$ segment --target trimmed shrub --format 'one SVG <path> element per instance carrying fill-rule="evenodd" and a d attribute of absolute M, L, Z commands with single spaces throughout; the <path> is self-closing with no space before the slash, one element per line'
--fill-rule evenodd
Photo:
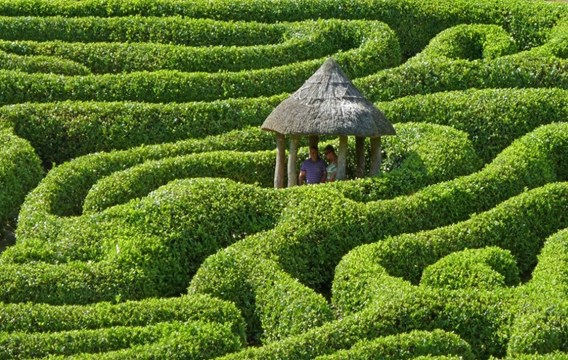
<path fill-rule="evenodd" d="M 467 0 L 439 1 L 435 3 L 416 0 L 375 0 L 363 2 L 353 2 L 349 0 L 333 0 L 329 1 L 305 0 L 300 8 L 294 0 L 274 2 L 267 0 L 235 0 L 231 2 L 200 0 L 187 4 L 174 0 L 124 2 L 111 0 L 103 2 L 92 0 L 79 3 L 68 3 L 57 1 L 28 0 L 15 2 L 4 0 L 0 5 L 0 13 L 9 16 L 52 16 L 56 15 L 73 16 L 127 16 L 131 15 L 154 16 L 166 16 L 179 15 L 190 18 L 271 22 L 291 21 L 324 18 L 367 19 L 381 20 L 389 24 L 397 33 L 403 45 L 403 52 L 407 58 L 425 47 L 430 39 L 443 30 L 461 23 L 479 23 L 500 25 L 513 35 L 523 49 L 530 48 L 541 44 L 545 41 L 549 30 L 564 13 L 563 4 L 551 2 L 529 2 L 514 0 L 478 2 L 474 4 Z"/>
<path fill-rule="evenodd" d="M 124 42 L 102 42 L 90 43 L 51 41 L 0 41 L 0 49 L 10 53 L 22 55 L 41 55 L 56 56 L 82 64 L 96 74 L 140 71 L 175 70 L 187 72 L 205 72 L 236 71 L 268 68 L 322 57 L 359 47 L 368 47 L 372 41 L 377 41 L 386 28 L 383 23 L 368 21 L 350 21 L 332 19 L 328 20 L 306 21 L 295 23 L 279 24 L 278 28 L 282 31 L 282 38 L 278 44 L 261 45 L 264 40 L 259 36 L 258 46 L 212 46 L 190 47 L 156 43 Z M 240 27 L 266 27 L 268 31 L 276 25 L 252 23 L 240 24 Z M 209 24 L 211 33 L 215 33 L 219 24 L 226 27 L 225 23 L 214 22 Z M 393 55 L 397 53 L 397 48 L 392 48 Z M 243 31 L 242 36 L 248 36 Z"/>
<path fill-rule="evenodd" d="M 153 343 L 137 345 L 137 342 L 144 341 L 148 337 L 153 340 L 150 333 L 153 327 L 147 327 L 131 329 L 115 329 L 104 331 L 87 331 L 87 335 L 79 332 L 77 337 L 90 336 L 85 344 L 80 342 L 75 344 L 77 352 L 73 357 L 79 359 L 205 359 L 215 357 L 238 350 L 240 346 L 238 339 L 224 325 L 196 322 L 189 322 L 179 327 L 174 327 L 170 325 L 156 326 L 155 332 L 163 336 Z M 73 341 L 73 336 L 69 334 L 56 334 L 45 338 L 54 345 L 65 343 L 65 339 Z M 114 350 L 118 345 L 133 345 L 126 349 Z M 100 352 L 98 341 L 109 351 Z M 60 342 L 58 338 L 63 338 Z"/>
<path fill-rule="evenodd" d="M 112 74 L 69 77 L 63 76 L 39 74 L 28 74 L 10 71 L 0 71 L 0 91 L 5 95 L 0 100 L 0 105 L 13 104 L 29 101 L 40 102 L 71 100 L 124 101 L 138 101 L 154 103 L 167 102 L 210 101 L 227 98 L 268 96 L 295 91 L 326 60 L 320 58 L 267 69 L 232 72 L 206 73 L 187 73 L 164 70 L 152 72 L 136 72 L 124 74 Z M 400 53 L 398 41 L 393 31 L 382 23 L 375 23 L 357 36 L 365 41 L 360 47 L 337 54 L 336 59 L 347 74 L 353 77 L 364 76 L 400 63 Z"/>
<path fill-rule="evenodd" d="M 151 299 L 135 302 L 129 301 L 117 304 L 101 303 L 79 306 L 54 306 L 43 304 L 3 304 L 1 317 L 0 352 L 3 357 L 16 358 L 42 357 L 51 354 L 71 355 L 85 352 L 102 353 L 123 348 L 133 348 L 124 352 L 132 354 L 135 350 L 152 349 L 166 342 L 178 343 L 182 341 L 190 341 L 196 349 L 218 355 L 238 350 L 244 342 L 244 324 L 239 312 L 232 304 L 210 297 L 197 295 L 165 299 Z M 206 346 L 209 336 L 213 336 L 216 340 Z M 149 345 L 140 349 L 141 345 Z M 215 353 L 215 347 L 219 347 Z"/>
<path fill-rule="evenodd" d="M 188 293 L 193 293 L 196 287 L 205 293 L 205 289 L 216 297 L 230 301 L 236 304 L 241 311 L 247 322 L 247 334 L 250 343 L 257 344 L 261 343 L 266 344 L 282 339 L 288 336 L 297 335 L 312 328 L 319 326 L 332 319 L 332 314 L 326 300 L 320 295 L 300 283 L 281 270 L 277 263 L 271 260 L 260 257 L 252 257 L 245 253 L 235 253 L 228 249 L 230 254 L 220 250 L 216 255 L 205 260 L 210 266 L 224 269 L 224 276 L 220 277 L 216 276 L 207 277 L 208 273 L 203 274 L 198 280 L 199 284 L 193 283 Z M 228 267 L 225 261 L 229 261 L 234 265 Z"/>
<path fill-rule="evenodd" d="M 456 335 L 452 333 L 448 333 L 441 330 L 435 330 L 431 332 L 421 331 L 416 331 L 383 337 L 371 340 L 366 340 L 356 343 L 353 347 L 348 350 L 342 350 L 330 355 L 316 357 L 317 360 L 362 359 L 390 359 L 394 358 L 399 359 L 415 359 L 419 356 L 450 356 L 450 354 L 460 359 L 474 359 L 470 346 Z"/>
<path fill-rule="evenodd" d="M 238 182 L 254 184 L 263 187 L 272 187 L 275 162 L 275 151 L 268 151 L 251 153 L 227 152 L 209 152 L 201 154 L 195 154 L 146 162 L 123 171 L 116 172 L 105 178 L 98 181 L 89 191 L 84 201 L 83 208 L 83 213 L 91 213 L 101 211 L 111 206 L 124 203 L 131 199 L 142 197 L 146 195 L 152 190 L 164 185 L 173 180 L 185 178 L 212 177 L 227 178 Z"/>
<path fill-rule="evenodd" d="M 203 142 L 202 151 L 231 149 L 245 151 L 265 150 L 274 147 L 273 135 L 258 129 L 263 120 L 283 97 L 276 96 L 269 98 L 250 99 L 242 100 L 234 99 L 207 103 L 159 104 L 132 103 L 72 102 L 56 102 L 43 104 L 31 103 L 0 107 L 0 122 L 13 126 L 15 133 L 29 141 L 46 164 L 60 164 L 73 158 L 95 152 L 127 149 L 136 146 L 172 142 L 193 138 L 203 138 L 194 142 L 195 146 Z M 205 138 L 214 135 L 219 137 Z M 252 141 L 249 145 L 246 140 Z"/>
<path fill-rule="evenodd" d="M 478 155 L 486 162 L 490 162 L 502 151 L 516 139 L 532 131 L 539 126 L 554 122 L 565 122 L 568 117 L 568 107 L 565 100 L 568 95 L 568 91 L 563 89 L 528 89 L 488 89 L 482 90 L 472 89 L 431 94 L 410 96 L 387 102 L 377 103 L 378 106 L 393 123 L 415 122 L 419 121 L 450 126 L 468 133 Z"/>
<path fill-rule="evenodd" d="M 0 26 L 0 32 L 3 40 L 25 40 L 42 41 L 59 40 L 69 42 L 151 42 L 198 46 L 222 45 L 227 46 L 241 46 L 267 44 L 271 44 L 280 42 L 286 27 L 278 24 L 263 24 L 250 21 L 244 22 L 229 22 L 206 19 L 190 19 L 179 16 L 167 17 L 136 16 L 116 17 L 107 18 L 103 17 L 96 17 L 90 14 L 80 17 L 49 16 L 33 17 L 1 17 Z"/>
<path fill-rule="evenodd" d="M 51 73 L 69 75 L 86 75 L 91 73 L 88 68 L 74 61 L 47 56 L 20 56 L 12 54 L 8 54 L 4 51 L 0 51 L 0 69 L 15 70 L 30 73 Z"/>
<path fill-rule="evenodd" d="M 463 59 L 467 60 L 486 59 L 493 59 L 517 52 L 517 48 L 513 38 L 501 27 L 496 25 L 475 25 L 465 24 L 449 28 L 441 32 L 432 39 L 427 47 L 414 58 L 408 61 L 432 59 L 443 57 L 450 59 Z"/>
<path fill-rule="evenodd" d="M 476 357 L 486 358 L 489 354 L 504 355 L 508 339 L 506 329 L 519 314 L 513 305 L 513 291 L 496 288 L 489 292 L 476 288 L 450 291 L 411 286 L 399 276 L 416 283 L 423 269 L 450 253 L 468 248 L 480 248 L 488 246 L 498 246 L 511 251 L 524 274 L 530 270 L 534 264 L 543 239 L 552 233 L 567 226 L 566 212 L 568 188 L 565 183 L 553 183 L 514 197 L 486 212 L 479 214 L 464 222 L 429 231 L 402 235 L 357 248 L 344 257 L 337 267 L 333 284 L 333 304 L 343 317 L 355 315 L 367 307 L 385 308 L 385 303 L 390 303 L 394 306 L 404 304 L 406 317 L 411 315 L 414 319 L 408 329 L 419 329 L 425 326 L 439 327 L 457 333 L 471 345 Z M 424 299 L 429 304 L 411 305 L 413 295 Z M 399 317 L 398 324 L 408 319 Z M 544 226 L 541 219 L 549 219 Z M 428 306 L 424 310 L 419 306 Z M 424 320 L 428 325 L 420 324 Z"/>
<path fill-rule="evenodd" d="M 0 129 L 0 171 L 0 228 L 6 221 L 14 219 L 17 215 L 20 207 L 27 193 L 36 186 L 43 176 L 43 172 L 41 168 L 41 164 L 33 149 L 27 141 L 14 135 L 11 130 L 4 129 Z"/>
<path fill-rule="evenodd" d="M 489 247 L 480 249 L 468 249 L 450 254 L 433 264 L 424 269 L 420 283 L 422 285 L 438 288 L 451 289 L 479 288 L 486 289 L 490 289 L 500 286 L 512 286 L 520 284 L 519 271 L 516 265 L 516 260 L 509 251 L 496 247 Z"/>
<path fill-rule="evenodd" d="M 326 186 L 337 188 L 349 198 L 368 201 L 381 198 L 391 197 L 410 192 L 427 184 L 473 172 L 481 168 L 481 163 L 472 149 L 465 133 L 456 132 L 452 128 L 423 124 L 405 124 L 397 127 L 397 137 L 385 144 L 384 148 L 395 160 L 385 161 L 386 165 L 397 168 L 379 178 L 369 178 L 346 182 L 337 182 Z M 206 176 L 227 178 L 244 183 L 256 183 L 261 186 L 268 187 L 272 185 L 275 156 L 273 152 L 251 154 L 212 152 L 207 154 L 179 157 L 144 163 L 120 172 L 116 172 L 105 178 L 98 181 L 89 191 L 84 201 L 83 212 L 99 211 L 113 205 L 119 204 L 136 197 L 141 197 L 161 185 L 176 178 Z M 400 165 L 396 164 L 397 160 L 402 161 Z"/>
<path fill-rule="evenodd" d="M 515 307 L 516 311 L 521 313 L 512 327 L 512 333 L 507 352 L 508 356 L 513 358 L 520 357 L 524 354 L 545 354 L 557 351 L 568 352 L 568 344 L 566 340 L 568 332 L 567 312 L 568 306 L 565 296 L 568 284 L 567 278 L 568 248 L 568 228 L 554 234 L 547 239 L 538 259 L 538 263 L 532 274 L 532 278 L 519 292 L 519 300 Z"/>
<path fill-rule="evenodd" d="M 21 246 L 13 246 L 4 253 L 1 259 L 4 270 L 0 278 L 1 300 L 5 302 L 20 302 L 26 299 L 54 304 L 81 304 L 97 301 L 112 301 L 117 296 L 123 299 L 140 299 L 145 297 L 178 295 L 185 290 L 193 274 L 207 256 L 251 234 L 273 227 L 279 217 L 282 198 L 280 192 L 237 183 L 224 179 L 204 179 L 175 180 L 145 197 L 91 216 L 57 220 L 49 234 L 35 234 L 32 230 Z M 32 259 L 41 262 L 27 265 L 8 265 L 13 262 L 29 263 Z M 41 242 L 42 235 L 48 235 L 49 243 Z"/>
<path fill-rule="evenodd" d="M 444 91 L 463 90 L 474 88 L 480 89 L 493 88 L 568 88 L 568 61 L 551 56 L 510 56 L 487 60 L 449 60 L 445 58 L 432 59 L 428 58 L 409 61 L 401 66 L 380 71 L 375 74 L 353 80 L 353 82 L 367 98 L 373 101 L 387 101 L 411 95 L 426 94 Z"/>

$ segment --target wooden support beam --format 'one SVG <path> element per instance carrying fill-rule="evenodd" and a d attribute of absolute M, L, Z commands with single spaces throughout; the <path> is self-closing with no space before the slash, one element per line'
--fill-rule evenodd
<path fill-rule="evenodd" d="M 277 146 L 276 161 L 274 179 L 274 188 L 284 188 L 285 174 L 286 161 L 285 146 L 285 134 L 276 133 L 276 144 Z"/>
<path fill-rule="evenodd" d="M 363 137 L 358 137 L 360 136 L 356 137 L 356 162 L 355 177 L 358 178 L 362 178 L 364 177 L 365 169 L 365 138 Z"/>
<path fill-rule="evenodd" d="M 370 172 L 370 176 L 377 176 L 380 172 L 380 168 L 382 159 L 381 156 L 381 137 L 373 137 L 370 139 L 371 145 L 371 157 Z"/>
<path fill-rule="evenodd" d="M 298 153 L 298 146 L 299 140 L 298 136 L 292 136 L 290 141 L 290 145 L 288 161 L 288 187 L 296 186 L 298 181 L 297 174 L 296 165 Z"/>
<path fill-rule="evenodd" d="M 340 136 L 339 140 L 338 157 L 336 180 L 344 180 L 346 177 L 346 171 L 348 140 L 347 136 Z"/>

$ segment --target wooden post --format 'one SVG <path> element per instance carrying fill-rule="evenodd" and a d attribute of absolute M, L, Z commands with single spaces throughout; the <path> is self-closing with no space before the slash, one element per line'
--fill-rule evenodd
<path fill-rule="evenodd" d="M 358 178 L 362 178 L 364 177 L 365 167 L 365 138 L 363 137 L 356 137 L 356 165 L 355 176 Z"/>
<path fill-rule="evenodd" d="M 277 146 L 276 161 L 274 179 L 274 188 L 284 188 L 285 172 L 286 161 L 285 146 L 285 134 L 276 133 L 276 144 Z"/>
<path fill-rule="evenodd" d="M 370 176 L 375 176 L 379 174 L 382 159 L 381 158 L 381 138 L 379 137 L 372 137 L 370 141 L 371 143 L 371 157 Z"/>
<path fill-rule="evenodd" d="M 310 147 L 315 146 L 317 147 L 319 142 L 319 136 L 317 135 L 309 135 L 308 140 L 309 138 L 309 145 Z"/>
<path fill-rule="evenodd" d="M 338 160 L 336 178 L 338 180 L 344 180 L 346 177 L 346 168 L 347 150 L 348 140 L 347 136 L 340 136 L 339 141 L 340 139 L 339 145 L 338 154 Z"/>
<path fill-rule="evenodd" d="M 290 147 L 288 161 L 288 187 L 291 187 L 297 185 L 297 174 L 296 167 L 299 139 L 297 135 L 292 135 L 290 142 Z"/>

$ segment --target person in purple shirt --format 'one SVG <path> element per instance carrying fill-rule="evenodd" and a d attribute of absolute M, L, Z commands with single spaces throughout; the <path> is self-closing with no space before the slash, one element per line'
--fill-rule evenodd
<path fill-rule="evenodd" d="M 299 185 L 303 185 L 304 183 L 311 184 L 316 184 L 325 182 L 327 175 L 326 167 L 326 163 L 319 156 L 319 152 L 317 146 L 311 146 L 309 152 L 309 158 L 302 163 L 301 165 L 299 177 Z"/>

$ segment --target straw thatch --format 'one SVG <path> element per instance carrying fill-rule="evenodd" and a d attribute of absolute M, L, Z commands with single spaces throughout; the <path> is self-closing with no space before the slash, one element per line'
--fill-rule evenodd
<path fill-rule="evenodd" d="M 383 113 L 379 110 L 359 92 L 333 59 L 329 58 L 305 83 L 302 87 L 276 107 L 263 123 L 262 129 L 288 135 L 329 135 L 371 137 L 395 134 L 395 130 Z"/>

